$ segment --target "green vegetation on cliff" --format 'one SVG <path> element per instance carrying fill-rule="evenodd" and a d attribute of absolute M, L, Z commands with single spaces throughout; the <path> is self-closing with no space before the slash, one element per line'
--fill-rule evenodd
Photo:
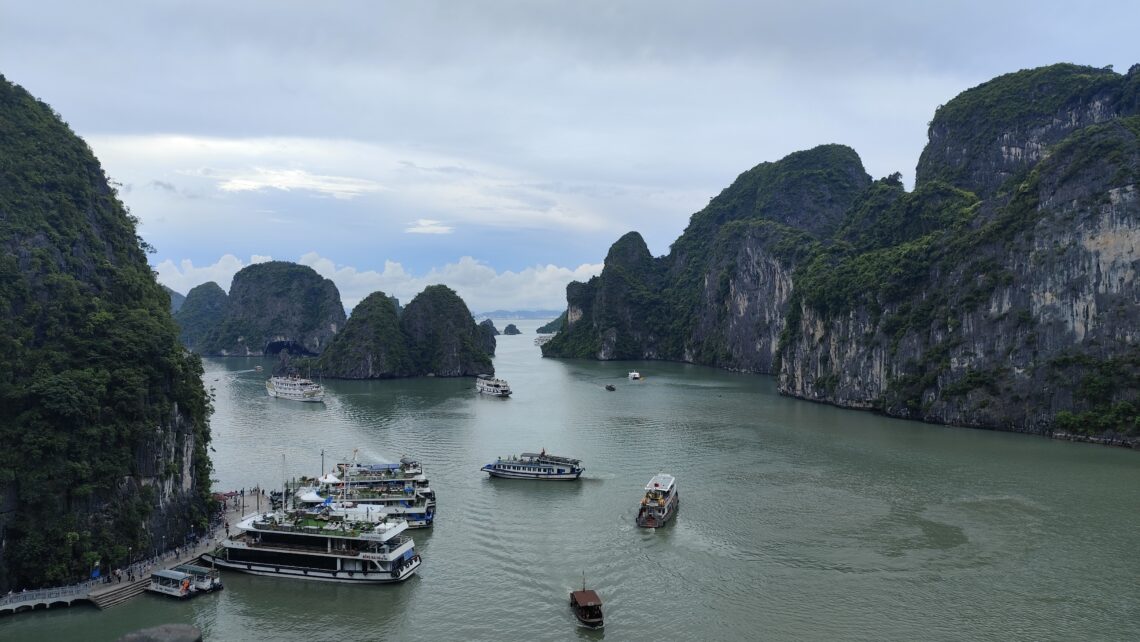
<path fill-rule="evenodd" d="M 188 349 L 200 351 L 200 345 L 206 338 L 225 318 L 228 305 L 228 298 L 224 290 L 215 282 L 207 282 L 191 289 L 181 307 L 174 317 L 180 328 L 180 340 Z"/>
<path fill-rule="evenodd" d="M 429 286 L 398 313 L 394 300 L 380 291 L 369 295 L 354 310 L 343 331 L 337 334 L 328 348 L 315 362 L 323 376 L 354 379 L 388 378 L 430 375 L 443 376 L 468 376 L 494 373 L 486 343 L 490 338 L 492 350 L 495 338 L 486 331 L 489 326 L 476 326 L 466 305 L 454 291 L 442 285 Z"/>
<path fill-rule="evenodd" d="M 323 376 L 356 379 L 410 376 L 415 370 L 408 351 L 405 338 L 400 328 L 395 300 L 382 292 L 376 292 L 369 295 L 355 307 L 342 332 L 336 335 L 326 351 L 316 361 Z"/>
<path fill-rule="evenodd" d="M 273 261 L 247 266 L 235 274 L 230 290 L 226 314 L 219 324 L 202 340 L 199 352 L 209 355 L 236 355 L 257 354 L 284 349 L 307 354 L 319 354 L 324 350 L 338 330 L 343 328 L 346 317 L 338 290 L 332 281 L 322 277 L 310 267 L 283 261 Z"/>
<path fill-rule="evenodd" d="M 559 332 L 564 328 L 566 323 L 567 313 L 563 312 L 560 316 L 550 322 L 539 327 L 536 332 L 540 334 L 550 334 Z"/>
<path fill-rule="evenodd" d="M 4 559 L 0 560 L 0 589 L 62 584 L 88 577 L 97 562 L 105 568 L 126 563 L 130 547 L 137 553 L 155 548 L 156 527 L 168 527 L 172 542 L 207 522 L 209 498 L 209 401 L 201 383 L 201 361 L 178 345 L 178 331 L 170 315 L 171 298 L 155 280 L 144 255 L 148 247 L 136 234 L 136 223 L 117 198 L 93 153 L 49 107 L 0 76 L 0 296 L 0 479 L 5 512 L 0 517 Z"/>

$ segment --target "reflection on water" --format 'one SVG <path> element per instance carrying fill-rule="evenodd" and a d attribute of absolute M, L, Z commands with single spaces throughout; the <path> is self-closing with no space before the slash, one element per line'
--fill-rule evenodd
<path fill-rule="evenodd" d="M 497 374 L 510 381 L 515 395 L 505 400 L 477 395 L 472 380 L 436 378 L 359 382 L 325 380 L 326 404 L 304 404 L 269 398 L 263 389 L 270 362 L 253 359 L 206 360 L 205 383 L 215 389 L 214 474 L 221 489 L 279 486 L 283 479 L 320 472 L 323 449 L 326 469 L 356 452 L 362 461 L 393 461 L 408 454 L 422 461 L 440 501 L 436 528 L 412 532 L 425 562 L 418 576 L 401 585 L 362 587 L 226 574 L 226 591 L 182 604 L 147 595 L 114 610 L 65 609 L 0 620 L 0 639 L 112 639 L 130 630 L 164 622 L 194 622 L 210 640 L 322 639 L 425 640 L 892 639 L 1136 639 L 1140 568 L 1140 460 L 1135 453 L 1021 436 L 905 422 L 779 397 L 771 379 L 665 362 L 606 363 L 543 360 L 533 342 L 534 323 L 516 322 L 525 334 L 498 338 Z M 582 460 L 587 471 L 578 483 L 491 479 L 479 468 L 496 457 L 541 449 Z M 676 475 L 683 503 L 675 520 L 659 530 L 636 528 L 633 519 L 646 482 L 659 471 Z M 568 605 L 568 593 L 582 584 L 582 575 L 605 600 L 606 628 L 598 632 L 578 627 Z M 631 368 L 645 375 L 640 382 L 625 378 Z"/>

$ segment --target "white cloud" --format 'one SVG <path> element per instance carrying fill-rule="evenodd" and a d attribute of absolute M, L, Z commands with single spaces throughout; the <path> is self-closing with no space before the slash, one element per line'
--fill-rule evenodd
<path fill-rule="evenodd" d="M 453 231 L 453 227 L 444 225 L 439 221 L 428 219 L 419 219 L 409 224 L 409 227 L 405 228 L 405 233 L 428 234 L 449 234 Z"/>
<path fill-rule="evenodd" d="M 361 300 L 373 292 L 382 291 L 406 304 L 429 285 L 443 284 L 457 291 L 473 313 L 492 310 L 561 309 L 565 307 L 565 287 L 572 281 L 585 281 L 601 272 L 603 264 L 583 264 L 573 268 L 550 265 L 535 265 L 519 271 L 497 271 L 481 261 L 467 256 L 417 275 L 407 270 L 399 262 L 385 261 L 383 270 L 360 270 L 352 266 L 336 265 L 332 260 L 311 252 L 300 257 L 296 262 L 310 267 L 336 284 L 345 307 L 350 310 Z M 231 254 L 226 254 L 213 264 L 199 267 L 189 260 L 160 262 L 155 268 L 161 283 L 182 294 L 202 283 L 213 281 L 228 291 L 234 274 L 248 265 L 269 261 L 272 257 L 255 255 L 245 262 Z"/>
<path fill-rule="evenodd" d="M 350 199 L 366 193 L 380 191 L 382 186 L 370 180 L 349 177 L 312 174 L 302 169 L 269 169 L 255 166 L 250 171 L 233 174 L 218 183 L 218 188 L 224 192 L 256 191 L 269 188 L 285 191 L 298 190 L 312 191 L 341 199 Z"/>
<path fill-rule="evenodd" d="M 404 305 L 430 284 L 443 284 L 455 290 L 464 300 L 473 313 L 496 309 L 560 309 L 565 307 L 565 288 L 572 280 L 585 281 L 601 272 L 602 264 L 584 264 L 571 268 L 549 265 L 535 265 L 519 271 L 496 271 L 485 263 L 468 256 L 461 257 L 458 261 L 433 268 L 420 276 L 407 271 L 399 262 L 385 261 L 383 271 L 361 270 L 351 266 L 337 266 L 334 262 L 315 253 L 308 253 L 299 258 L 298 263 L 310 266 L 320 274 L 336 283 L 346 308 L 350 309 L 369 294 L 379 291 L 398 298 Z"/>
<path fill-rule="evenodd" d="M 175 291 L 185 295 L 195 286 L 212 281 L 228 292 L 234 275 L 243 268 L 253 264 L 273 261 L 271 256 L 252 255 L 247 263 L 232 254 L 226 254 L 213 264 L 197 268 L 190 259 L 184 259 L 176 264 L 170 260 L 162 261 L 153 268 L 158 274 L 158 281 Z"/>

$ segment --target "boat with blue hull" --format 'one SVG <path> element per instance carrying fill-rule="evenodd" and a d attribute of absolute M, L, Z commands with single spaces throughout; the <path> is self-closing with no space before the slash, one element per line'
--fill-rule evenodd
<path fill-rule="evenodd" d="M 505 458 L 500 457 L 495 461 L 487 464 L 480 469 L 495 477 L 518 479 L 561 480 L 573 480 L 578 479 L 584 470 L 580 460 L 547 454 L 543 449 L 540 453 L 523 453 L 517 456 L 512 456 Z"/>

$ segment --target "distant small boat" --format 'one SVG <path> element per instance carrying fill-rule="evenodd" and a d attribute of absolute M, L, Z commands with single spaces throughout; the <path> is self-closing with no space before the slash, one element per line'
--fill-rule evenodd
<path fill-rule="evenodd" d="M 584 626 L 591 628 L 600 628 L 604 626 L 602 607 L 602 600 L 595 591 L 586 589 L 583 581 L 583 589 L 579 591 L 573 591 L 570 595 L 570 604 L 578 621 Z"/>
<path fill-rule="evenodd" d="M 263 366 L 259 365 L 258 364 L 255 368 L 255 371 L 260 372 L 264 371 L 263 370 Z"/>
<path fill-rule="evenodd" d="M 604 388 L 608 391 L 615 391 L 616 389 L 615 385 L 610 384 L 606 384 Z"/>
<path fill-rule="evenodd" d="M 631 380 L 639 380 L 642 378 L 639 372 L 635 371 L 630 371 L 628 374 L 628 378 Z"/>

